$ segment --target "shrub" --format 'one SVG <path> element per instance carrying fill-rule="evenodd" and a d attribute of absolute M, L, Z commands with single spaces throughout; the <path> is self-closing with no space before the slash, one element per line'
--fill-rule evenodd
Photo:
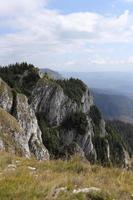
<path fill-rule="evenodd" d="M 90 116 L 92 120 L 96 127 L 97 125 L 99 127 L 100 122 L 102 118 L 101 115 L 100 111 L 98 109 L 94 104 L 92 107 L 91 105 L 90 112 Z"/>
<path fill-rule="evenodd" d="M 42 132 L 42 139 L 44 144 L 49 151 L 52 157 L 58 157 L 59 155 L 59 149 L 60 143 L 59 132 L 58 128 L 50 127 L 48 123 L 43 116 L 44 115 L 38 114 L 37 116 L 39 125 Z"/>
<path fill-rule="evenodd" d="M 63 127 L 68 130 L 76 129 L 77 133 L 81 134 L 82 135 L 86 133 L 86 130 L 88 126 L 88 122 L 86 116 L 86 114 L 81 112 L 74 112 L 76 113 L 72 113 L 69 115 L 67 117 L 62 124 Z"/>

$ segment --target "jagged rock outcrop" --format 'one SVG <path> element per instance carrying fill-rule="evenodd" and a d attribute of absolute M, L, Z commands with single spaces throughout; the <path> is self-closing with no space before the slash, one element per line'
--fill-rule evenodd
<path fill-rule="evenodd" d="M 26 145 L 25 143 L 24 132 L 22 128 L 20 126 L 16 119 L 7 112 L 4 109 L 0 108 L 0 150 L 6 151 L 12 153 L 25 156 L 29 156 L 29 151 L 28 153 Z"/>
<path fill-rule="evenodd" d="M 63 120 L 66 115 L 66 113 L 71 112 L 75 112 L 77 108 L 76 108 L 77 106 L 74 101 L 73 103 L 67 96 L 65 96 L 62 88 L 56 84 L 47 82 L 47 80 L 43 79 L 45 80 L 40 80 L 37 84 L 37 85 L 33 92 L 32 97 L 32 104 L 31 104 L 36 113 L 42 113 L 46 118 L 51 125 L 59 125 Z M 66 103 L 67 101 L 67 105 Z"/>
<path fill-rule="evenodd" d="M 15 98 L 16 103 L 15 107 L 15 111 L 13 114 L 23 129 L 25 133 L 26 141 L 24 142 L 28 144 L 29 151 L 35 155 L 37 159 L 41 160 L 45 158 L 46 159 L 50 158 L 47 150 L 44 146 L 42 142 L 41 133 L 35 114 L 32 108 L 29 106 L 27 97 L 25 95 L 21 94 L 17 94 Z"/>
<path fill-rule="evenodd" d="M 62 87 L 58 84 L 57 83 L 52 81 L 53 80 L 48 80 L 44 78 L 39 81 L 36 86 L 32 94 L 31 100 L 31 104 L 37 115 L 42 115 L 40 116 L 44 118 L 44 120 L 47 120 L 50 126 L 60 126 L 66 118 L 68 116 L 72 113 L 76 113 L 76 112 L 81 110 L 85 114 L 89 113 L 90 108 L 93 104 L 93 99 L 91 95 L 88 95 L 89 92 L 87 87 L 85 85 L 85 91 L 82 96 L 81 101 L 81 105 L 79 105 L 65 94 Z M 92 141 L 93 129 L 90 122 L 89 118 L 87 117 L 88 124 L 85 131 L 84 136 L 79 134 L 74 129 L 70 130 L 63 128 L 60 130 L 60 134 L 59 138 L 62 144 L 59 148 L 60 150 L 60 154 L 62 154 L 62 152 L 66 152 L 67 149 L 72 145 L 75 140 L 78 151 L 77 149 L 78 153 L 80 148 L 85 154 L 87 158 L 88 157 L 89 157 L 91 153 L 95 159 L 96 155 L 94 147 L 92 143 Z M 76 153 L 76 148 L 75 151 Z"/>
<path fill-rule="evenodd" d="M 0 107 L 1 107 L 7 111 L 10 112 L 12 107 L 13 99 L 12 91 L 11 90 L 9 86 L 0 78 Z"/>
<path fill-rule="evenodd" d="M 42 143 L 41 132 L 34 112 L 28 103 L 28 99 L 25 95 L 13 92 L 11 88 L 1 79 L 0 80 L 0 92 L 1 90 L 0 99 L 0 104 L 1 110 L 0 114 L 1 114 L 0 118 L 0 122 L 2 122 L 2 118 L 3 114 L 2 108 L 6 111 L 13 115 L 13 116 L 12 116 L 5 112 L 5 115 L 13 121 L 14 120 L 11 125 L 11 123 L 10 122 L 8 131 L 4 132 L 3 127 L 3 125 L 6 129 L 7 124 L 2 123 L 0 129 L 0 133 L 5 134 L 6 134 L 7 139 L 8 141 L 8 136 L 14 140 L 14 142 L 15 146 L 11 148 L 15 148 L 16 144 L 18 143 L 20 147 L 21 150 L 25 156 L 29 157 L 33 155 L 38 159 L 40 160 L 49 159 L 49 155 L 48 151 Z M 12 132 L 13 126 L 15 122 L 19 128 L 17 130 Z M 3 143 L 1 138 L 1 147 Z M 15 119 L 13 118 L 14 115 Z"/>
<path fill-rule="evenodd" d="M 68 115 L 73 112 L 73 113 L 81 109 L 83 113 L 88 113 L 90 108 L 93 104 L 93 99 L 91 95 L 89 97 L 87 86 L 85 91 L 83 94 L 81 100 L 81 102 L 80 109 L 78 104 L 66 95 L 65 94 L 62 87 L 55 82 L 51 80 L 48 80 L 44 78 L 39 80 L 35 88 L 32 93 L 31 102 L 31 104 L 36 113 L 42 113 L 51 125 L 55 125 L 57 126 L 61 124 L 67 115 Z"/>
<path fill-rule="evenodd" d="M 110 150 L 110 141 L 108 141 L 108 134 L 105 127 L 105 122 L 102 118 L 100 113 L 96 107 L 94 106 L 93 99 L 87 87 L 83 83 L 78 80 L 75 84 L 74 90 L 78 90 L 81 86 L 80 95 L 79 97 L 77 92 L 75 94 L 72 88 L 67 88 L 67 82 L 64 83 L 65 88 L 62 83 L 46 78 L 42 78 L 37 84 L 35 88 L 32 93 L 31 100 L 30 98 L 31 105 L 35 112 L 38 117 L 39 123 L 45 139 L 43 141 L 51 153 L 55 154 L 55 156 L 68 156 L 75 152 L 79 152 L 79 154 L 86 157 L 89 161 L 96 162 L 104 163 L 108 164 L 112 162 L 112 158 Z M 125 165 L 129 164 L 127 157 L 128 154 L 125 148 L 121 146 L 121 154 L 119 158 L 121 165 Z M 77 98 L 73 99 L 72 92 L 75 96 L 77 93 Z M 74 80 L 70 80 L 70 81 L 74 82 Z M 54 141 L 51 143 L 52 139 Z"/>

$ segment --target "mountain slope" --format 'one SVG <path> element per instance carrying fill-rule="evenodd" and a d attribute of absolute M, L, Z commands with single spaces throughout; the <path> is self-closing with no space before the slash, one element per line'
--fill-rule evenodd
<path fill-rule="evenodd" d="M 110 93 L 126 96 L 133 97 L 133 71 L 129 72 L 110 72 L 112 71 L 107 72 L 103 71 L 104 72 L 62 72 L 61 74 L 66 78 L 71 78 L 69 77 L 78 78 L 85 82 L 89 88 L 96 88 L 99 90 L 104 90 L 109 92 L 106 94 L 112 94 Z"/>
<path fill-rule="evenodd" d="M 118 138 L 117 132 L 115 132 L 111 129 L 106 130 L 106 126 L 101 114 L 95 105 L 94 106 L 93 98 L 87 86 L 79 79 L 59 80 L 52 79 L 52 78 L 45 74 L 40 76 L 39 70 L 26 64 L 17 64 L 5 68 L 0 70 L 1 76 L 5 81 L 9 77 L 16 77 L 16 79 L 10 79 L 9 83 L 13 88 L 12 90 L 5 82 L 1 80 L 2 86 L 0 90 L 1 91 L 0 98 L 1 107 L 14 116 L 23 130 L 23 140 L 25 137 L 25 143 L 23 144 L 30 156 L 33 154 L 37 159 L 48 159 L 49 155 L 55 158 L 69 158 L 72 154 L 77 154 L 93 163 L 99 163 L 103 165 L 107 165 L 111 164 L 119 166 L 126 166 L 130 165 L 130 158 L 125 142 Z M 24 92 L 28 96 L 18 93 L 18 91 Z M 32 80 L 33 76 L 38 78 L 34 81 Z M 28 79 L 31 73 L 32 70 L 32 78 Z M 5 69 L 7 72 L 7 76 L 5 76 Z M 26 91 L 25 88 L 26 83 L 27 84 Z"/>
<path fill-rule="evenodd" d="M 125 154 L 126 150 L 126 146 L 122 145 L 121 141 L 117 140 L 119 144 L 118 154 L 111 154 L 115 157 L 112 160 L 110 156 L 111 155 L 110 148 L 111 143 L 115 138 L 112 133 L 112 139 L 108 138 L 109 133 L 106 132 L 105 127 L 105 123 L 102 118 L 100 113 L 93 103 L 93 99 L 86 85 L 82 81 L 74 79 L 55 81 L 45 77 L 41 79 L 37 84 L 31 95 L 31 104 L 35 112 L 38 117 L 39 122 L 42 132 L 42 136 L 44 136 L 44 143 L 52 155 L 58 157 L 65 157 L 77 152 L 81 155 L 86 157 L 89 161 L 93 162 L 97 162 L 106 164 L 110 162 L 116 163 L 119 165 L 123 165 L 123 160 L 128 164 L 128 154 Z M 113 147 L 111 151 L 117 151 Z M 115 147 L 115 141 L 112 145 Z M 121 159 L 116 160 L 116 157 Z"/>

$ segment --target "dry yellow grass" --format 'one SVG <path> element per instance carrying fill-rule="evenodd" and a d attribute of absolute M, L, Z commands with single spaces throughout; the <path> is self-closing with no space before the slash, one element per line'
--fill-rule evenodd
<path fill-rule="evenodd" d="M 133 174 L 131 171 L 127 171 L 123 169 L 111 168 L 105 168 L 95 165 L 91 166 L 87 161 L 81 161 L 79 158 L 75 157 L 68 161 L 57 160 L 55 161 L 40 162 L 33 159 L 30 160 L 23 158 L 16 157 L 5 153 L 0 153 L 0 200 L 50 200 L 54 199 L 59 200 L 118 200 L 132 200 L 133 188 Z M 84 188 L 87 187 L 97 187 L 101 189 L 101 193 L 97 194 L 96 193 L 91 196 L 81 193 L 77 194 L 73 194 L 72 190 L 80 188 Z M 67 192 L 62 192 L 57 195 L 55 195 L 56 188 L 60 188 L 63 187 L 67 187 Z M 13 166 L 17 166 L 14 170 Z M 34 168 L 29 168 L 29 166 Z"/>
<path fill-rule="evenodd" d="M 3 109 L 1 107 L 0 110 L 0 127 L 2 127 L 2 130 L 6 132 L 6 130 L 8 130 L 12 128 L 14 130 L 12 131 L 21 132 L 21 130 L 20 126 L 15 118 Z"/>

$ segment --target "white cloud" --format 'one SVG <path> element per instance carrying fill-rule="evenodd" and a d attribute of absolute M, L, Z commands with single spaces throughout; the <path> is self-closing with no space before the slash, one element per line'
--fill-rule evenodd
<path fill-rule="evenodd" d="M 115 59 L 103 57 L 99 57 L 92 60 L 89 60 L 89 64 L 93 64 L 105 66 L 104 65 L 108 66 L 107 65 L 111 66 L 111 65 L 115 67 L 120 65 L 121 67 L 122 65 L 126 66 L 126 64 L 131 65 L 133 64 L 133 56 L 131 56 L 125 59 Z"/>
<path fill-rule="evenodd" d="M 131 64 L 133 65 L 133 56 L 129 56 L 126 63 Z"/>
<path fill-rule="evenodd" d="M 23 14 L 42 8 L 42 6 L 46 6 L 47 0 L 3 0 L 5 1 L 1 0 L 0 1 L 0 16 L 10 16 L 22 13 Z"/>
<path fill-rule="evenodd" d="M 26 60 L 33 63 L 38 64 L 41 66 L 48 65 L 55 62 L 55 65 L 62 64 L 66 62 L 66 66 L 75 66 L 77 62 L 73 61 L 73 59 L 69 61 L 68 54 L 78 54 L 83 64 L 83 57 L 85 60 L 84 64 L 88 63 L 88 55 L 92 53 L 92 48 L 91 50 L 90 44 L 99 44 L 101 45 L 111 43 L 111 44 L 122 43 L 129 43 L 133 42 L 133 15 L 127 11 L 118 16 L 107 16 L 101 15 L 97 13 L 85 12 L 74 13 L 68 14 L 62 14 L 54 10 L 50 10 L 46 7 L 48 0 L 22 0 L 24 1 L 16 0 L 0 0 L 0 17 L 4 19 L 0 21 L 0 28 L 4 33 L 0 35 L 0 60 L 1 64 L 3 64 L 18 61 Z M 98 59 L 99 58 L 92 59 L 92 63 L 95 64 L 104 65 L 111 61 L 103 57 Z M 93 49 L 94 54 L 97 49 Z M 53 60 L 51 62 L 51 56 Z"/>

